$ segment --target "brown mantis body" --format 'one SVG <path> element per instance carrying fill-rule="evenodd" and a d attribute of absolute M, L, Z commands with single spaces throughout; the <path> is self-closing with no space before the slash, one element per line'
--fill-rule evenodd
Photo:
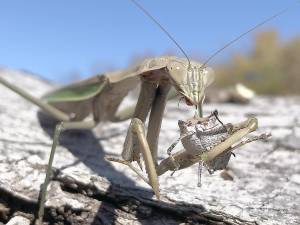
<path fill-rule="evenodd" d="M 26 99 L 39 106 L 45 111 L 60 122 L 55 129 L 53 141 L 46 177 L 41 196 L 41 206 L 39 212 L 39 219 L 43 218 L 44 204 L 46 193 L 46 189 L 50 179 L 52 165 L 56 148 L 61 131 L 69 129 L 91 129 L 96 126 L 99 122 L 107 120 L 112 121 L 119 121 L 133 117 L 133 131 L 136 127 L 135 123 L 143 126 L 148 115 L 150 112 L 147 136 L 142 132 L 137 132 L 129 143 L 133 146 L 129 151 L 126 150 L 123 155 L 124 159 L 130 161 L 136 161 L 140 164 L 140 149 L 139 143 L 143 143 L 143 151 L 146 145 L 149 154 L 143 156 L 146 161 L 146 168 L 153 188 L 157 196 L 159 196 L 158 185 L 156 177 L 155 170 L 152 165 L 156 165 L 157 157 L 157 150 L 158 140 L 163 114 L 170 89 L 173 85 L 181 95 L 185 98 L 187 103 L 194 105 L 202 103 L 204 96 L 204 90 L 214 79 L 213 71 L 209 68 L 201 69 L 201 64 L 174 57 L 159 57 L 157 58 L 147 59 L 138 66 L 125 70 L 104 74 L 100 76 L 96 76 L 76 84 L 70 85 L 57 90 L 46 95 L 41 99 L 32 96 L 23 90 L 7 82 L 0 76 L 0 83 L 6 86 Z M 130 110 L 125 110 L 119 113 L 118 109 L 123 99 L 140 81 L 141 83 L 141 90 L 134 113 Z M 191 81 L 196 87 L 189 87 Z M 193 94 L 191 90 L 197 91 Z M 92 119 L 86 117 L 91 115 Z"/>
<path fill-rule="evenodd" d="M 47 186 L 49 182 L 55 151 L 61 131 L 69 129 L 93 129 L 99 122 L 107 120 L 116 122 L 130 118 L 133 118 L 127 134 L 121 159 L 110 159 L 127 165 L 151 186 L 155 194 L 159 198 L 159 191 L 158 176 L 169 170 L 174 171 L 188 167 L 198 162 L 204 162 L 209 169 L 214 170 L 222 169 L 229 162 L 228 154 L 233 150 L 249 142 L 266 138 L 266 135 L 260 136 L 244 141 L 242 139 L 257 128 L 257 120 L 253 118 L 238 124 L 228 124 L 213 130 L 209 129 L 201 134 L 195 124 L 199 124 L 205 127 L 205 123 L 210 119 L 196 119 L 196 123 L 190 124 L 193 128 L 191 133 L 186 133 L 184 129 L 187 125 L 183 123 L 179 124 L 181 131 L 182 141 L 185 149 L 170 156 L 158 164 L 157 157 L 158 140 L 163 114 L 170 89 L 173 86 L 181 96 L 185 98 L 187 104 L 196 106 L 200 111 L 205 95 L 205 89 L 214 81 L 214 72 L 206 66 L 207 62 L 225 48 L 246 34 L 286 11 L 284 10 L 267 19 L 241 35 L 216 52 L 202 64 L 190 60 L 182 49 L 164 28 L 146 11 L 138 4 L 132 0 L 145 13 L 166 33 L 185 55 L 186 59 L 174 57 L 159 57 L 146 60 L 138 66 L 125 70 L 108 73 L 93 77 L 84 81 L 64 87 L 46 95 L 43 99 L 39 99 L 0 78 L 0 82 L 7 87 L 38 106 L 60 122 L 56 127 L 45 180 L 42 191 L 37 224 L 42 223 Z M 134 111 L 130 110 L 117 111 L 124 97 L 141 81 L 141 91 Z M 135 161 L 141 166 L 141 154 L 144 161 L 148 178 L 144 177 L 130 162 Z M 187 146 L 195 140 L 199 141 L 195 145 L 200 144 L 195 151 Z M 149 113 L 149 125 L 146 133 L 144 124 Z M 207 147 L 202 149 L 205 134 L 208 138 Z M 211 136 L 217 140 L 217 144 L 211 140 Z"/>

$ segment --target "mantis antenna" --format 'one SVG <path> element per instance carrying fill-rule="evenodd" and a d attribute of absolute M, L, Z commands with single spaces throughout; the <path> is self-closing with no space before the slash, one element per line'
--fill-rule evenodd
<path fill-rule="evenodd" d="M 267 18 L 261 22 L 257 24 L 248 30 L 238 36 L 232 40 L 230 41 L 221 48 L 216 51 L 202 64 L 201 68 L 204 69 L 208 62 L 209 62 L 216 56 L 221 52 L 233 44 L 237 41 L 239 40 L 246 35 L 260 27 L 270 21 L 274 19 L 283 14 L 295 6 L 290 6 L 286 8 L 280 11 L 279 11 L 271 16 Z M 297 4 L 300 3 L 300 1 L 297 1 Z"/>
<path fill-rule="evenodd" d="M 148 17 L 165 33 L 168 37 L 180 50 L 184 55 L 186 58 L 188 62 L 188 69 L 192 68 L 191 67 L 190 59 L 189 58 L 187 54 L 184 50 L 175 39 L 158 21 L 140 4 L 136 1 L 135 0 L 131 0 L 132 3 L 137 7 Z"/>

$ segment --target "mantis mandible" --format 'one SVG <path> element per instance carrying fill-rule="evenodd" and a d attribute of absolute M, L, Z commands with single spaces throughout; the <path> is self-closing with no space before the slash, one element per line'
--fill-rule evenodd
<path fill-rule="evenodd" d="M 240 146 L 244 143 L 234 145 L 245 136 L 257 128 L 257 121 L 253 118 L 248 121 L 237 125 L 235 130 L 224 130 L 225 138 L 221 138 L 221 143 L 215 146 L 211 143 L 212 150 L 190 155 L 189 148 L 170 156 L 158 165 L 157 158 L 158 139 L 164 110 L 170 89 L 172 85 L 186 101 L 187 105 L 194 105 L 198 110 L 198 116 L 202 118 L 202 105 L 205 95 L 205 89 L 214 81 L 214 73 L 212 69 L 206 66 L 209 61 L 222 50 L 253 30 L 286 11 L 286 9 L 278 13 L 252 28 L 235 39 L 216 52 L 202 64 L 191 60 L 182 48 L 166 30 L 136 1 L 130 0 L 162 29 L 184 54 L 185 58 L 170 56 L 145 59 L 140 65 L 124 70 L 101 74 L 77 83 L 66 86 L 47 94 L 40 99 L 19 88 L 0 77 L 0 83 L 7 87 L 27 100 L 40 107 L 43 111 L 59 121 L 55 129 L 45 180 L 42 189 L 37 224 L 42 224 L 46 195 L 56 148 L 62 131 L 72 129 L 92 129 L 102 121 L 109 121 L 118 122 L 126 119 L 133 118 L 127 133 L 121 160 L 111 159 L 127 165 L 137 173 L 151 186 L 155 194 L 159 199 L 159 188 L 157 176 L 162 174 L 169 170 L 183 169 L 199 161 L 207 162 L 208 167 L 218 169 L 210 163 L 225 152 L 231 152 L 236 146 Z M 139 83 L 141 83 L 141 89 L 136 106 L 134 110 L 127 109 L 118 113 L 118 109 L 124 97 Z M 141 165 L 140 154 L 142 154 L 148 176 L 148 180 L 140 172 L 131 165 L 132 160 Z M 149 122 L 147 133 L 145 133 L 144 124 L 149 113 Z M 85 120 L 89 115 L 93 115 L 91 120 Z M 198 119 L 201 125 L 204 120 Z"/>

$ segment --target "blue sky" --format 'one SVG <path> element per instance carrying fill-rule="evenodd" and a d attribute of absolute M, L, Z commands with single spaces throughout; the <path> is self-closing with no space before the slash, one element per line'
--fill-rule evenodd
<path fill-rule="evenodd" d="M 158 56 L 171 51 L 178 56 L 182 55 L 168 38 L 140 11 L 128 0 L 89 0 L 85 1 L 61 0 L 42 1 L 38 0 L 1 0 L 0 5 L 0 29 L 1 33 L 0 44 L 0 65 L 8 68 L 28 70 L 52 81 L 67 82 L 72 74 L 79 74 L 83 76 L 90 76 L 97 72 L 126 67 L 133 57 L 149 53 Z M 233 38 L 278 11 L 294 3 L 294 0 L 259 0 L 244 1 L 232 0 L 221 1 L 213 0 L 187 0 L 183 1 L 165 0 L 138 0 L 142 5 L 150 11 L 175 38 L 189 54 L 199 54 L 204 58 Z M 271 29 L 277 29 L 284 40 L 300 35 L 300 3 L 291 10 L 258 30 Z M 250 34 L 218 56 L 215 61 L 226 60 L 233 52 L 250 48 L 254 34 Z"/>

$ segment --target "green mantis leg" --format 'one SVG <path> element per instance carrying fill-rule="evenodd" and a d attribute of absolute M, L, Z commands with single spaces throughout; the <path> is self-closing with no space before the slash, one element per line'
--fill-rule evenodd
<path fill-rule="evenodd" d="M 56 119 L 60 121 L 69 121 L 70 119 L 69 115 L 59 110 L 53 106 L 43 101 L 42 100 L 31 95 L 27 92 L 16 86 L 6 81 L 2 78 L 0 76 L 0 83 L 2 84 L 14 92 L 18 94 L 27 100 L 34 104 L 38 106 L 44 111 L 48 113 Z"/>
<path fill-rule="evenodd" d="M 56 149 L 56 148 L 59 143 L 59 138 L 62 131 L 70 129 L 91 129 L 97 125 L 96 121 L 92 120 L 92 121 L 69 122 L 60 122 L 55 128 L 54 136 L 47 168 L 46 175 L 43 186 L 42 187 L 39 206 L 38 217 L 38 218 L 35 224 L 38 225 L 42 224 L 42 222 L 44 214 L 45 201 L 47 192 L 47 188 L 49 183 L 52 171 L 52 166 Z"/>

